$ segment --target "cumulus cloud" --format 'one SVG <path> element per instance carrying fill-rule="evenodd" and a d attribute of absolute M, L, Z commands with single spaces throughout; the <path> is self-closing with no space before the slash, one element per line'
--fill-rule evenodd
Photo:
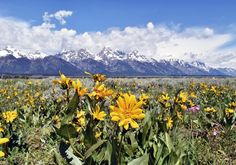
<path fill-rule="evenodd" d="M 0 47 L 2 48 L 8 45 L 21 49 L 33 51 L 37 50 L 49 54 L 53 54 L 63 50 L 64 49 L 72 49 L 77 50 L 81 48 L 86 48 L 93 53 L 97 53 L 104 47 L 109 47 L 113 49 L 120 49 L 126 51 L 138 50 L 140 54 L 146 55 L 151 58 L 160 59 L 168 59 L 172 58 L 177 59 L 182 59 L 187 61 L 200 60 L 212 66 L 229 67 L 236 67 L 236 51 L 232 49 L 228 50 L 218 49 L 223 45 L 233 40 L 233 35 L 229 33 L 217 33 L 214 29 L 207 27 L 190 27 L 188 28 L 170 27 L 163 25 L 155 25 L 151 22 L 147 23 L 147 25 L 142 27 L 127 27 L 123 29 L 115 28 L 108 29 L 107 31 L 101 32 L 92 32 L 78 33 L 77 30 L 64 28 L 60 29 L 55 28 L 55 25 L 51 23 L 51 19 L 54 18 L 64 23 L 63 19 L 67 16 L 69 16 L 73 13 L 60 11 L 53 14 L 45 13 L 43 17 L 44 21 L 41 25 L 33 26 L 26 22 L 5 18 L 0 18 Z M 227 60 L 220 60 L 222 59 L 227 57 Z"/>
<path fill-rule="evenodd" d="M 54 13 L 55 14 L 50 14 L 47 12 L 44 13 L 43 17 L 43 21 L 46 23 L 51 23 L 51 19 L 53 19 L 53 18 L 57 20 L 62 25 L 66 24 L 66 22 L 65 18 L 70 16 L 74 13 L 72 11 L 60 10 Z"/>

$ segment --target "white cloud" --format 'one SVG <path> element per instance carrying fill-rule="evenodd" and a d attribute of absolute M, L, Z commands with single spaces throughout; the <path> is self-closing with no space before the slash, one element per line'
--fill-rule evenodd
<path fill-rule="evenodd" d="M 57 11 L 54 15 L 55 19 L 57 19 L 63 26 L 66 22 L 65 19 L 63 18 L 71 16 L 73 12 L 71 11 L 59 10 L 61 11 Z"/>
<path fill-rule="evenodd" d="M 147 23 L 147 29 L 151 29 L 150 30 L 154 29 L 154 24 L 152 22 L 148 22 L 150 23 Z"/>
<path fill-rule="evenodd" d="M 236 51 L 232 49 L 228 50 L 218 48 L 230 41 L 233 40 L 233 35 L 229 33 L 217 33 L 214 29 L 207 27 L 191 27 L 183 29 L 174 27 L 170 27 L 163 25 L 154 25 L 151 21 L 144 27 L 127 27 L 123 29 L 115 28 L 108 29 L 107 31 L 101 32 L 93 32 L 77 33 L 76 30 L 64 28 L 57 30 L 54 24 L 51 23 L 51 19 L 54 18 L 58 20 L 63 24 L 65 16 L 70 16 L 73 12 L 61 12 L 61 11 L 53 14 L 45 13 L 43 18 L 45 22 L 38 26 L 33 26 L 30 24 L 25 22 L 7 18 L 0 18 L 0 48 L 7 46 L 5 45 L 10 45 L 19 49 L 30 50 L 38 50 L 49 54 L 53 54 L 65 49 L 75 49 L 86 48 L 94 53 L 98 53 L 103 47 L 107 46 L 113 49 L 119 49 L 127 51 L 138 50 L 142 54 L 157 59 L 176 58 L 190 61 L 195 60 L 199 60 L 213 66 L 228 67 L 232 67 L 236 68 Z"/>
<path fill-rule="evenodd" d="M 44 13 L 43 17 L 43 21 L 47 23 L 51 23 L 51 19 L 54 18 L 59 21 L 60 24 L 62 25 L 66 24 L 66 22 L 65 18 L 70 16 L 74 13 L 72 11 L 60 10 L 54 13 L 55 14 L 50 14 L 47 12 Z"/>

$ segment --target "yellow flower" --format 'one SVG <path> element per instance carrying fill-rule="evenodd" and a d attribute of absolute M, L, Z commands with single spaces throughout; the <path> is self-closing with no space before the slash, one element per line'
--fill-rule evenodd
<path fill-rule="evenodd" d="M 179 95 L 179 96 L 181 99 L 182 103 L 185 103 L 187 101 L 188 97 L 188 93 L 187 92 L 183 92 L 181 91 Z"/>
<path fill-rule="evenodd" d="M 187 110 L 187 106 L 183 104 L 180 105 L 180 106 L 182 110 L 185 110 L 183 111 Z"/>
<path fill-rule="evenodd" d="M 62 88 L 63 89 L 67 89 L 71 86 L 72 82 L 73 81 L 69 78 L 67 78 L 63 73 L 62 75 L 61 73 L 60 78 L 59 80 L 54 80 L 53 83 L 56 84 L 60 84 Z"/>
<path fill-rule="evenodd" d="M 217 112 L 215 111 L 217 110 L 212 107 L 208 107 L 204 109 L 204 111 L 209 113 L 214 112 L 212 113 Z"/>
<path fill-rule="evenodd" d="M 94 80 L 94 82 L 102 82 L 106 80 L 106 76 L 102 74 L 94 74 L 94 75 L 88 72 L 84 72 L 87 74 L 91 76 Z"/>
<path fill-rule="evenodd" d="M 79 96 L 81 96 L 81 97 L 85 95 L 87 92 L 88 91 L 87 88 L 83 88 L 83 86 L 79 79 L 77 79 L 76 83 L 74 80 L 72 83 L 73 88 L 75 89 Z"/>
<path fill-rule="evenodd" d="M 196 94 L 194 93 L 196 92 L 191 92 L 190 95 L 190 97 L 195 98 L 197 98 Z"/>
<path fill-rule="evenodd" d="M 106 80 L 106 76 L 101 74 L 95 74 L 94 73 L 93 78 L 95 82 L 99 81 L 97 82 L 102 82 Z"/>
<path fill-rule="evenodd" d="M 3 112 L 3 117 L 6 121 L 7 123 L 12 122 L 13 122 L 13 121 L 18 115 L 16 109 L 15 111 L 11 111 Z"/>
<path fill-rule="evenodd" d="M 188 100 L 189 106 L 192 107 L 195 105 L 192 100 Z"/>
<path fill-rule="evenodd" d="M 96 82 L 95 86 L 92 93 L 88 96 L 93 97 L 95 97 L 97 99 L 101 98 L 105 98 L 112 95 L 113 93 L 113 91 L 109 89 L 108 90 L 105 86 L 105 84 L 99 84 L 99 82 Z"/>
<path fill-rule="evenodd" d="M 9 142 L 9 138 L 0 138 L 0 145 L 5 143 Z"/>
<path fill-rule="evenodd" d="M 32 85 L 32 81 L 28 81 L 27 85 L 28 83 L 28 85 Z"/>
<path fill-rule="evenodd" d="M 181 120 L 182 121 L 183 120 L 183 116 L 181 112 L 177 111 L 176 112 L 177 118 Z"/>
<path fill-rule="evenodd" d="M 77 123 L 80 127 L 84 127 L 86 123 L 85 122 L 85 112 L 83 111 L 77 111 L 76 117 L 76 121 Z"/>
<path fill-rule="evenodd" d="M 235 108 L 236 106 L 236 101 L 229 103 L 229 105 L 230 107 Z"/>
<path fill-rule="evenodd" d="M 173 127 L 173 121 L 171 117 L 167 117 L 166 122 L 167 128 L 170 129 Z"/>
<path fill-rule="evenodd" d="M 211 91 L 215 93 L 216 93 L 216 86 L 211 86 L 210 92 Z"/>
<path fill-rule="evenodd" d="M 226 108 L 225 111 L 226 115 L 229 116 L 234 113 L 234 110 L 230 108 Z"/>
<path fill-rule="evenodd" d="M 195 87 L 195 83 L 193 82 L 191 82 L 190 85 L 191 88 Z"/>
<path fill-rule="evenodd" d="M 9 138 L 0 138 L 0 145 L 2 144 L 6 144 L 5 143 L 9 142 Z M 6 156 L 4 155 L 6 154 L 2 151 L 0 151 L 0 157 Z"/>
<path fill-rule="evenodd" d="M 0 152 L 0 157 L 4 157 L 5 155 L 5 153 L 1 151 Z"/>
<path fill-rule="evenodd" d="M 58 115 L 54 115 L 56 116 L 53 116 L 53 123 L 58 129 L 61 125 L 60 119 Z"/>
<path fill-rule="evenodd" d="M 201 88 L 206 89 L 209 87 L 204 83 L 200 83 Z"/>
<path fill-rule="evenodd" d="M 146 101 L 150 98 L 147 94 L 143 93 L 140 97 L 139 100 L 144 102 L 144 105 Z"/>
<path fill-rule="evenodd" d="M 106 115 L 107 114 L 103 111 L 100 111 L 100 106 L 98 105 L 97 104 L 95 110 L 92 114 L 94 119 L 100 120 L 103 121 Z"/>
<path fill-rule="evenodd" d="M 170 99 L 169 95 L 167 94 L 169 93 L 162 93 L 161 97 L 159 99 L 162 101 L 169 101 Z"/>
<path fill-rule="evenodd" d="M 97 139 L 101 136 L 102 132 L 98 131 L 95 133 L 95 138 Z"/>
<path fill-rule="evenodd" d="M 0 127 L 0 133 L 3 132 L 4 132 L 4 128 L 2 127 Z"/>
<path fill-rule="evenodd" d="M 168 101 L 170 101 L 170 97 L 169 97 L 168 93 L 164 93 L 163 91 L 162 95 L 158 98 L 158 100 L 165 108 L 166 106 L 166 108 L 171 106 L 170 102 Z"/>
<path fill-rule="evenodd" d="M 119 96 L 119 97 L 116 102 L 117 102 L 118 107 L 112 106 L 111 104 L 110 108 L 111 110 L 110 117 L 111 115 L 111 120 L 114 121 L 119 122 L 119 127 L 124 126 L 125 129 L 128 130 L 130 124 L 132 128 L 138 128 L 139 126 L 137 122 L 133 119 L 142 119 L 146 116 L 145 115 L 140 107 L 144 104 L 143 103 L 142 101 L 137 102 L 135 95 L 125 93 L 123 96 Z"/>

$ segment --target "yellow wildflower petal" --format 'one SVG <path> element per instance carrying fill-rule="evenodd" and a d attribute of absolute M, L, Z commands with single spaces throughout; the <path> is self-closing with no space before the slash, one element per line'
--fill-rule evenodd
<path fill-rule="evenodd" d="M 9 142 L 9 138 L 0 138 L 0 144 L 3 144 Z"/>
<path fill-rule="evenodd" d="M 132 128 L 138 128 L 140 126 L 137 124 L 138 123 L 133 120 L 131 120 L 130 123 Z"/>
<path fill-rule="evenodd" d="M 1 151 L 0 152 L 0 157 L 4 157 L 5 155 L 5 153 Z"/>
<path fill-rule="evenodd" d="M 121 119 L 117 116 L 114 116 L 110 119 L 113 121 L 119 121 Z"/>
<path fill-rule="evenodd" d="M 129 126 L 128 122 L 127 124 L 124 125 L 124 127 L 127 131 L 128 130 Z"/>

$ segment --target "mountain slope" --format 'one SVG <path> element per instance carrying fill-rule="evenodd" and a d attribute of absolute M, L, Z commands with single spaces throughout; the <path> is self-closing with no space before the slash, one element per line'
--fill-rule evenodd
<path fill-rule="evenodd" d="M 3 74 L 22 74 L 33 75 L 58 75 L 59 71 L 60 71 L 68 75 L 75 76 L 81 75 L 82 71 L 77 68 L 70 63 L 54 56 L 48 56 L 44 58 L 41 59 L 39 58 L 31 60 L 24 57 L 17 58 L 12 55 L 6 55 L 8 56 L 0 57 L 0 73 Z"/>
<path fill-rule="evenodd" d="M 0 50 L 0 73 L 20 74 L 41 75 L 58 75 L 59 70 L 67 75 L 76 76 L 83 75 L 85 70 L 92 73 L 101 73 L 110 76 L 178 76 L 185 75 L 183 76 L 191 75 L 210 76 L 214 75 L 221 76 L 236 76 L 236 70 L 229 68 L 214 68 L 206 66 L 204 62 L 195 61 L 190 63 L 179 59 L 163 60 L 158 61 L 140 54 L 136 51 L 126 52 L 118 50 L 113 50 L 108 47 L 103 48 L 98 54 L 94 54 L 85 49 L 81 49 L 77 51 L 73 50 L 65 50 L 55 55 L 47 55 L 38 51 L 34 52 L 25 52 L 7 46 L 5 49 Z"/>

